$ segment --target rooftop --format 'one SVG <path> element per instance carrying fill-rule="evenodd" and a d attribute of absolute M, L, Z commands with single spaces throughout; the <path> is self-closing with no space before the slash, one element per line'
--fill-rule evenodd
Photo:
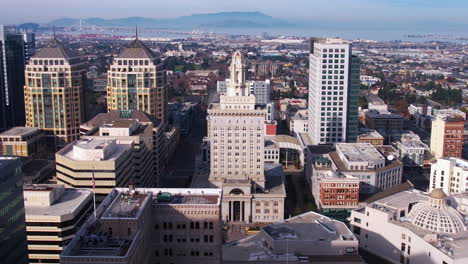
<path fill-rule="evenodd" d="M 339 149 L 344 155 L 349 162 L 366 162 L 384 158 L 380 152 L 376 150 L 376 149 L 373 145 L 366 143 L 336 143 L 337 152 Z"/>
<path fill-rule="evenodd" d="M 63 185 L 45 184 L 38 185 L 24 185 L 24 191 L 25 207 L 26 219 L 37 216 L 62 216 L 75 213 L 80 209 L 82 205 L 86 203 L 92 199 L 92 192 L 86 189 L 64 189 Z M 44 206 L 41 206 L 41 199 L 46 199 Z M 52 202 L 50 206 L 47 202 Z"/>
<path fill-rule="evenodd" d="M 89 121 L 84 124 L 83 126 L 91 128 L 98 127 L 106 124 L 110 124 L 117 121 L 131 120 L 135 120 L 141 123 L 153 123 L 154 127 L 158 127 L 161 122 L 160 120 L 142 111 L 137 110 L 131 111 L 127 111 L 113 110 L 107 113 L 101 113 L 97 115 Z"/>
<path fill-rule="evenodd" d="M 115 139 L 87 138 L 86 138 L 76 141 L 68 145 L 64 148 L 57 152 L 57 154 L 76 161 L 104 161 L 115 160 L 121 156 L 124 152 L 131 148 L 131 144 L 116 143 Z"/>
<path fill-rule="evenodd" d="M 369 130 L 371 131 L 360 131 L 359 138 L 365 138 L 380 139 L 384 139 L 384 138 L 381 134 L 374 130 Z"/>
<path fill-rule="evenodd" d="M 46 46 L 38 50 L 33 56 L 33 58 L 60 58 L 67 59 L 77 57 L 78 55 L 67 47 L 61 42 L 54 37 Z"/>
<path fill-rule="evenodd" d="M 0 134 L 0 137 L 7 136 L 27 136 L 35 133 L 39 131 L 40 130 L 36 128 L 24 127 L 14 127 Z"/>
<path fill-rule="evenodd" d="M 340 250 L 329 246 L 337 241 L 347 241 L 354 242 L 357 248 L 358 243 L 356 238 L 344 223 L 332 219 L 314 212 L 309 212 L 262 228 L 262 232 L 256 234 L 240 240 L 223 245 L 223 261 L 253 261 L 258 260 L 266 263 L 279 262 L 284 263 L 287 259 L 295 263 L 298 261 L 298 257 L 306 257 L 306 262 L 315 263 L 314 261 L 327 259 L 331 263 L 339 263 L 342 261 L 345 263 L 362 263 L 362 259 L 358 255 L 344 256 L 337 252 Z M 289 241 L 291 251 L 288 255 L 275 253 L 276 248 L 265 247 L 265 240 L 269 237 L 275 241 Z M 294 249 L 295 241 L 302 243 L 314 243 L 315 246 L 312 246 L 304 252 L 297 253 Z M 283 243 L 280 247 L 284 247 Z M 268 245 L 271 247 L 276 245 Z"/>
<path fill-rule="evenodd" d="M 123 49 L 117 57 L 117 58 L 124 59 L 140 58 L 153 59 L 155 58 L 155 55 L 153 51 L 145 45 L 142 41 L 137 38 L 130 43 L 128 47 Z"/>

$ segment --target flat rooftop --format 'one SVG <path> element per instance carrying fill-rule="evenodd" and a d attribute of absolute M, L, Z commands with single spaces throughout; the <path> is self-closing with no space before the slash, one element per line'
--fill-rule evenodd
<path fill-rule="evenodd" d="M 33 216 L 62 216 L 74 213 L 76 211 L 80 208 L 82 204 L 92 199 L 92 192 L 86 189 L 69 189 L 65 189 L 65 190 L 54 202 L 51 206 L 34 206 L 28 205 L 27 199 L 25 202 L 25 209 L 26 219 Z M 44 192 L 48 193 L 51 192 L 55 185 L 38 185 L 42 188 L 33 189 L 35 188 L 25 186 L 24 192 Z M 27 195 L 25 193 L 25 200 Z"/>
<path fill-rule="evenodd" d="M 357 136 L 360 138 L 365 138 L 380 139 L 384 139 L 384 138 L 381 134 L 374 130 L 370 130 L 372 131 L 360 131 L 360 134 Z"/>
<path fill-rule="evenodd" d="M 39 131 L 40 130 L 36 128 L 26 127 L 14 127 L 2 133 L 0 133 L 0 137 L 7 136 L 26 136 L 35 133 Z"/>
<path fill-rule="evenodd" d="M 340 143 L 336 145 L 336 149 L 341 151 L 347 159 L 351 162 L 366 162 L 378 159 L 385 159 L 382 154 L 378 151 L 376 149 L 373 145 L 366 143 Z"/>
<path fill-rule="evenodd" d="M 138 192 L 133 193 L 120 193 L 120 195 L 116 196 L 114 200 L 106 211 L 102 217 L 105 218 L 135 218 L 142 207 L 144 202 L 148 195 L 138 193 Z"/>
<path fill-rule="evenodd" d="M 227 263 L 239 261 L 258 261 L 266 263 L 286 262 L 286 255 L 277 255 L 263 246 L 266 236 L 270 236 L 274 240 L 282 240 L 311 242 L 316 241 L 322 246 L 331 244 L 335 241 L 356 241 L 357 246 L 357 239 L 347 227 L 344 223 L 329 218 L 314 212 L 309 212 L 262 228 L 263 232 L 258 233 L 243 239 L 224 244 L 222 249 L 223 261 Z M 323 260 L 324 262 L 337 263 L 343 262 L 344 263 L 363 263 L 361 258 L 358 255 L 354 256 L 328 255 L 329 256 L 317 255 L 304 256 L 309 257 L 309 261 L 304 262 L 317 263 L 323 263 L 317 260 Z M 298 257 L 292 252 L 288 255 L 288 260 L 295 263 L 299 261 Z"/>
<path fill-rule="evenodd" d="M 74 142 L 68 145 L 56 153 L 69 159 L 77 161 L 106 161 L 115 160 L 119 157 L 126 151 L 131 148 L 132 144 L 127 144 L 113 143 L 116 139 L 85 138 Z M 99 155 L 94 155 L 98 152 L 104 152 L 103 154 Z M 99 160 L 95 157 L 100 156 Z"/>

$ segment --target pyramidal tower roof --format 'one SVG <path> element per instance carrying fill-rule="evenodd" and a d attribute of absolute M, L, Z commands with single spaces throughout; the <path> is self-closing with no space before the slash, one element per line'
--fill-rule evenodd
<path fill-rule="evenodd" d="M 60 58 L 67 59 L 71 58 L 78 57 L 78 55 L 67 47 L 60 41 L 55 38 L 55 34 L 54 33 L 54 38 L 44 47 L 38 50 L 33 57 L 34 58 Z"/>
<path fill-rule="evenodd" d="M 153 59 L 156 57 L 153 51 L 145 45 L 142 41 L 137 38 L 131 42 L 127 48 L 123 49 L 117 57 L 118 58 L 144 58 Z"/>

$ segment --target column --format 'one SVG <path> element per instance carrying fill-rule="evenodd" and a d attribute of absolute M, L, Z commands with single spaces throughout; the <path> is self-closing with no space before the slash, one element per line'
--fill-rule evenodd
<path fill-rule="evenodd" d="M 245 203 L 246 202 L 242 201 L 241 206 L 241 221 L 243 222 L 245 221 L 244 216 L 245 218 L 245 213 L 244 211 L 245 207 Z"/>
<path fill-rule="evenodd" d="M 231 221 L 232 214 L 231 216 L 232 204 L 230 200 L 229 202 L 229 206 L 228 211 L 229 209 L 228 213 L 229 217 L 228 216 L 228 221 Z"/>

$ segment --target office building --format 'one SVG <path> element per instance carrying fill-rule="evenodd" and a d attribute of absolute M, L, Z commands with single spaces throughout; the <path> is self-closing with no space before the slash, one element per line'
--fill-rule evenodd
<path fill-rule="evenodd" d="M 24 106 L 25 106 L 23 85 L 24 87 L 24 70 L 25 66 L 24 53 L 24 43 L 21 34 L 17 33 L 15 26 L 10 26 L 0 25 L 0 110 L 0 132 L 15 126 L 23 126 L 25 122 L 25 115 Z"/>
<path fill-rule="evenodd" d="M 137 181 L 133 183 L 140 187 L 151 187 L 158 186 L 161 177 L 167 163 L 167 154 L 168 139 L 165 132 L 166 124 L 160 120 L 149 114 L 139 110 L 131 111 L 122 111 L 114 110 L 107 113 L 103 113 L 99 114 L 89 121 L 81 125 L 80 129 L 83 137 L 88 138 L 96 137 L 99 138 L 113 138 L 125 141 L 133 141 L 133 146 L 135 150 L 135 169 Z"/>
<path fill-rule="evenodd" d="M 261 81 L 255 80 L 251 81 L 246 81 L 246 85 L 250 87 L 250 93 L 254 95 L 256 99 L 255 104 L 262 105 L 266 105 L 270 103 L 270 95 L 271 91 L 270 80 Z M 226 94 L 227 90 L 227 87 L 230 81 L 230 79 L 226 79 L 225 81 L 218 81 L 217 84 L 217 91 L 221 94 Z"/>
<path fill-rule="evenodd" d="M 274 77 L 280 74 L 283 70 L 283 63 L 270 61 L 266 60 L 268 61 L 256 61 L 252 63 L 251 64 L 251 69 L 255 74 L 256 76 L 261 77 Z"/>
<path fill-rule="evenodd" d="M 102 201 L 106 195 L 110 193 L 113 188 L 127 186 L 135 176 L 134 163 L 134 150 L 132 141 L 123 142 L 119 142 L 115 139 L 107 139 L 91 138 L 76 141 L 66 146 L 56 153 L 56 160 L 57 182 L 64 185 L 68 188 L 82 188 L 93 189 L 98 200 Z"/>
<path fill-rule="evenodd" d="M 464 124 L 466 119 L 466 115 L 463 111 L 448 109 L 446 110 L 439 110 L 434 113 L 434 118 L 432 122 L 431 139 L 430 150 L 436 159 L 443 157 L 453 157 L 460 158 L 462 157 L 462 153 L 464 138 Z"/>
<path fill-rule="evenodd" d="M 35 156 L 42 153 L 45 149 L 43 137 L 43 133 L 39 129 L 35 128 L 23 127 L 14 127 L 0 134 L 0 155 L 9 155 L 26 157 L 30 157 Z"/>
<path fill-rule="evenodd" d="M 430 180 L 429 187 L 429 191 L 439 188 L 449 195 L 468 192 L 468 161 L 458 158 L 448 157 L 450 158 L 439 158 L 438 160 L 431 164 Z"/>
<path fill-rule="evenodd" d="M 364 122 L 367 128 L 380 131 L 398 130 L 399 131 L 403 130 L 403 117 L 399 114 L 391 113 L 388 111 L 384 110 L 366 109 L 364 116 Z"/>
<path fill-rule="evenodd" d="M 314 159 L 313 168 L 312 191 L 315 199 L 314 199 L 319 212 L 325 215 L 341 221 L 346 221 L 350 214 L 352 209 L 359 207 L 359 196 L 360 178 L 342 173 L 333 169 L 332 166 L 334 165 L 330 159 L 325 157 Z"/>
<path fill-rule="evenodd" d="M 424 166 L 424 160 L 425 152 L 430 148 L 424 143 L 423 143 L 418 135 L 413 133 L 403 133 L 399 142 L 398 140 L 395 145 L 398 151 L 398 158 L 402 161 L 405 166 Z"/>
<path fill-rule="evenodd" d="M 153 51 L 137 38 L 130 43 L 128 47 L 123 49 L 114 59 L 107 74 L 108 78 L 107 96 L 108 110 L 120 110 L 125 111 L 140 110 L 149 114 L 165 122 L 167 118 L 167 90 L 165 78 L 166 73 L 162 65 Z"/>
<path fill-rule="evenodd" d="M 347 228 L 345 224 L 314 212 L 308 212 L 261 228 L 260 232 L 256 234 L 240 240 L 223 245 L 223 264 L 264 263 L 290 263 L 294 264 L 305 263 L 338 263 L 357 264 L 365 263 L 358 253 L 358 241 L 355 235 Z"/>
<path fill-rule="evenodd" d="M 428 194 L 412 189 L 388 194 L 380 195 L 378 199 L 360 208 L 353 210 L 350 218 L 351 229 L 359 240 L 359 247 L 391 263 L 422 263 L 455 264 L 468 263 L 468 253 L 466 249 L 468 244 L 468 236 L 466 220 L 466 205 L 468 201 L 467 196 L 447 197 L 441 189 L 434 189 Z"/>
<path fill-rule="evenodd" d="M 317 202 L 321 200 L 320 196 L 322 192 L 320 188 L 322 179 L 333 178 L 341 178 L 344 183 L 346 179 L 356 178 L 360 181 L 359 190 L 360 193 L 368 194 L 388 189 L 401 183 L 403 171 L 403 163 L 396 158 L 397 151 L 391 146 L 376 146 L 366 143 L 340 143 L 335 145 L 336 150 L 329 150 L 317 156 L 323 164 L 314 164 L 312 160 L 308 162 L 308 166 L 312 166 L 318 170 L 306 169 L 308 178 L 312 188 L 312 192 Z M 355 206 L 357 204 L 346 204 Z M 353 199 L 356 197 L 348 197 Z"/>
<path fill-rule="evenodd" d="M 24 200 L 25 208 L 29 263 L 60 263 L 60 254 L 67 243 L 74 237 L 75 233 L 92 212 L 93 204 L 93 196 L 91 191 L 82 189 L 67 189 L 62 185 L 43 184 L 39 185 L 24 185 Z"/>
<path fill-rule="evenodd" d="M 327 39 L 311 39 L 309 79 L 308 126 L 308 132 L 313 144 L 328 144 L 340 142 L 356 142 L 358 131 L 357 126 L 359 87 L 359 59 L 352 57 L 350 43 L 340 39 L 325 38 Z"/>
<path fill-rule="evenodd" d="M 51 149 L 55 148 L 56 150 L 75 140 L 79 139 L 79 127 L 84 117 L 83 96 L 86 70 L 87 64 L 83 61 L 79 55 L 69 49 L 55 37 L 44 47 L 36 52 L 34 56 L 30 59 L 25 71 L 26 81 L 24 88 L 26 112 L 26 126 L 40 129 L 44 131 L 48 145 Z"/>
<path fill-rule="evenodd" d="M 28 263 L 27 259 L 28 255 L 26 236 L 25 213 L 24 209 L 23 190 L 21 167 L 21 162 L 19 158 L 14 157 L 4 157 L 0 156 L 0 208 L 2 208 L 0 211 L 0 258 L 2 263 L 7 264 L 23 264 Z"/>
<path fill-rule="evenodd" d="M 133 153 L 134 184 L 143 187 L 153 187 L 155 183 L 155 179 L 153 175 L 153 153 L 152 126 L 146 126 L 141 124 L 136 120 L 119 120 L 107 123 L 101 126 L 93 133 L 88 133 L 81 138 L 86 139 L 96 139 L 100 140 L 107 139 L 111 140 L 114 139 L 119 143 L 126 143 L 131 142 L 134 150 Z"/>
<path fill-rule="evenodd" d="M 220 96 L 220 103 L 211 104 L 208 109 L 208 126 L 210 145 L 210 170 L 209 181 L 223 190 L 223 220 L 228 221 L 254 222 L 261 221 L 271 222 L 283 219 L 283 213 L 285 192 L 283 175 L 276 173 L 270 177 L 265 177 L 265 162 L 264 158 L 265 148 L 265 118 L 268 111 L 261 107 L 256 107 L 256 100 L 245 80 L 246 69 L 241 52 L 237 50 L 233 55 L 230 67 L 230 77 L 226 92 Z"/>
<path fill-rule="evenodd" d="M 26 66 L 28 64 L 30 59 L 34 54 L 36 50 L 36 46 L 35 33 L 27 32 L 23 32 L 22 35 L 24 43 L 24 54 L 25 62 Z"/>
<path fill-rule="evenodd" d="M 130 188 L 116 188 L 104 200 L 97 210 L 97 217 L 91 216 L 81 228 L 62 253 L 60 264 L 103 263 L 104 259 L 106 264 L 157 264 L 170 263 L 179 264 L 192 263 L 196 264 L 215 263 L 221 263 L 222 227 L 220 208 L 221 204 L 221 189 L 164 189 L 138 188 L 134 189 Z"/>

